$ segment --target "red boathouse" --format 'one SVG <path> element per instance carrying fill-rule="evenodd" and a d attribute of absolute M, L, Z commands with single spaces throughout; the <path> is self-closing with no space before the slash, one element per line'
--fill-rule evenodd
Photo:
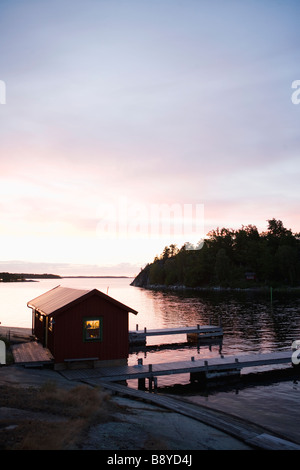
<path fill-rule="evenodd" d="M 136 311 L 96 289 L 90 290 L 81 290 L 58 286 L 28 302 L 27 306 L 32 309 L 32 321 L 33 333 L 37 338 L 53 355 L 56 369 L 61 369 L 71 365 L 77 367 L 93 363 L 93 367 L 126 364 L 129 350 L 128 327 L 128 316 L 129 312 L 137 314 Z"/>

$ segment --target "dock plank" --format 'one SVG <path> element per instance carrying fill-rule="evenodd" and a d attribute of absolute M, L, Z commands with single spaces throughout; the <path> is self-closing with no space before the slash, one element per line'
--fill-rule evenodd
<path fill-rule="evenodd" d="M 212 338 L 219 337 L 223 337 L 223 330 L 221 326 L 209 325 L 198 325 L 196 326 L 184 326 L 168 328 L 153 329 L 149 329 L 145 328 L 142 330 L 130 330 L 128 335 L 129 339 L 129 344 L 133 346 L 136 345 L 146 344 L 147 337 L 160 337 L 168 335 L 172 335 L 177 336 L 186 335 L 188 340 L 195 335 L 195 339 Z"/>
<path fill-rule="evenodd" d="M 169 328 L 152 329 L 136 330 L 130 330 L 129 333 L 144 336 L 142 335 L 151 336 L 158 336 L 171 335 L 188 334 L 193 333 L 200 334 L 216 332 L 220 333 L 224 332 L 220 326 L 210 325 L 200 325 L 198 326 L 185 326 Z"/>
<path fill-rule="evenodd" d="M 44 363 L 42 364 L 53 362 L 53 357 L 49 350 L 45 348 L 39 343 L 35 341 L 30 341 L 32 342 L 28 342 L 12 345 L 12 351 L 15 363 L 19 364 L 23 364 Z"/>
<path fill-rule="evenodd" d="M 71 380 L 80 377 L 81 373 L 83 378 L 94 377 L 101 377 L 107 381 L 120 381 L 134 379 L 164 376 L 165 375 L 204 372 L 211 372 L 229 370 L 235 370 L 250 367 L 278 364 L 286 364 L 291 363 L 292 359 L 291 351 L 280 352 L 221 357 L 206 359 L 201 359 L 193 361 L 181 361 L 166 363 L 150 364 L 142 364 L 130 366 L 108 367 L 101 367 L 97 369 L 78 371 L 75 370 L 61 371 L 61 373 Z"/>

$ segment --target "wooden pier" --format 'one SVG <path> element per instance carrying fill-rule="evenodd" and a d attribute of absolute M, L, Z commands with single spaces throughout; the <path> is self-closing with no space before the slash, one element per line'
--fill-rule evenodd
<path fill-rule="evenodd" d="M 138 330 L 138 324 L 135 331 L 129 331 L 129 345 L 146 345 L 146 341 L 147 337 L 159 336 L 174 335 L 186 335 L 188 341 L 196 341 L 201 338 L 207 338 L 218 337 L 223 336 L 223 330 L 221 325 L 217 326 L 209 325 L 201 325 L 194 326 L 184 326 L 171 328 L 153 329 L 149 329 L 145 328 L 142 330 Z"/>
<path fill-rule="evenodd" d="M 50 351 L 39 343 L 35 341 L 26 342 L 12 345 L 11 347 L 15 363 L 19 365 L 29 366 L 33 366 L 37 367 L 39 366 L 52 364 L 55 361 Z"/>
<path fill-rule="evenodd" d="M 207 359 L 200 359 L 196 360 L 192 357 L 190 361 L 185 361 L 168 363 L 150 364 L 145 365 L 141 363 L 131 366 L 109 367 L 85 370 L 74 370 L 60 371 L 64 376 L 71 380 L 82 380 L 90 378 L 98 378 L 106 382 L 120 382 L 134 379 L 138 379 L 139 388 L 145 388 L 145 380 L 148 379 L 150 390 L 157 385 L 157 378 L 161 376 L 180 374 L 190 374 L 191 381 L 201 381 L 225 375 L 240 374 L 241 369 L 264 366 L 283 364 L 292 364 L 292 351 L 285 351 L 270 353 L 219 357 Z"/>

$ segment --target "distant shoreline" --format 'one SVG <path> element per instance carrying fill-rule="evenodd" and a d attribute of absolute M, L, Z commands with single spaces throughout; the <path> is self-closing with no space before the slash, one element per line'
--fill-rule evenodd
<path fill-rule="evenodd" d="M 121 279 L 119 278 L 130 279 L 135 277 L 133 276 L 108 276 L 110 275 L 104 276 L 86 276 L 81 275 L 77 276 L 61 276 L 61 278 L 96 278 L 94 279 L 103 278 L 114 278 Z"/>
<path fill-rule="evenodd" d="M 87 275 L 67 276 L 63 276 L 52 274 L 40 274 L 18 273 L 12 273 L 2 272 L 0 275 L 0 283 L 25 282 L 38 282 L 42 279 L 50 279 L 54 280 L 55 279 L 59 280 L 60 279 L 92 279 L 134 279 L 134 276 L 128 276 L 96 275 Z"/>

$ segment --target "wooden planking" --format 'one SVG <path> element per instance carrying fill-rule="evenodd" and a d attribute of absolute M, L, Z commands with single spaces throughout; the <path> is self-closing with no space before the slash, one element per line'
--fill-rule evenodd
<path fill-rule="evenodd" d="M 202 359 L 193 361 L 186 361 L 148 365 L 118 366 L 120 367 L 105 367 L 92 370 L 80 371 L 61 371 L 69 380 L 92 377 L 101 377 L 107 381 L 117 381 L 161 376 L 166 375 L 190 373 L 219 371 L 243 369 L 249 367 L 291 363 L 291 351 L 280 352 L 235 356 L 229 356 L 221 358 Z"/>
<path fill-rule="evenodd" d="M 173 328 L 155 329 L 147 330 L 149 329 L 133 331 L 129 331 L 130 334 L 135 334 L 143 336 L 143 335 L 150 336 L 155 336 L 172 335 L 197 333 L 200 334 L 207 334 L 215 332 L 219 333 L 220 335 L 223 334 L 222 328 L 218 326 L 213 326 L 211 325 L 207 326 L 203 326 L 195 327 L 179 327 Z"/>
<path fill-rule="evenodd" d="M 149 365 L 145 365 L 129 366 L 121 368 L 118 371 L 113 369 L 105 369 L 102 371 L 102 375 L 107 380 L 125 380 L 133 378 L 146 378 L 150 376 L 157 376 L 177 374 L 196 372 L 200 372 L 217 371 L 239 369 L 249 367 L 289 363 L 291 362 L 291 352 L 257 354 L 236 357 L 232 356 L 221 358 L 213 358 L 209 360 L 186 361 L 169 363 L 153 364 L 152 366 L 152 370 L 149 370 Z"/>
<path fill-rule="evenodd" d="M 129 331 L 128 336 L 130 346 L 146 345 L 146 341 L 147 337 L 160 337 L 168 335 L 186 335 L 188 340 L 196 341 L 204 338 L 223 337 L 223 330 L 220 326 L 204 325 L 202 326 L 198 325 L 195 327 L 191 327 L 185 326 L 171 328 L 153 329 L 148 330 L 148 329 L 141 330 Z"/>
<path fill-rule="evenodd" d="M 12 351 L 15 363 L 22 364 L 45 363 L 49 363 L 53 361 L 53 357 L 48 349 L 44 348 L 41 344 L 35 341 L 31 341 L 33 342 L 29 342 L 12 345 Z"/>

